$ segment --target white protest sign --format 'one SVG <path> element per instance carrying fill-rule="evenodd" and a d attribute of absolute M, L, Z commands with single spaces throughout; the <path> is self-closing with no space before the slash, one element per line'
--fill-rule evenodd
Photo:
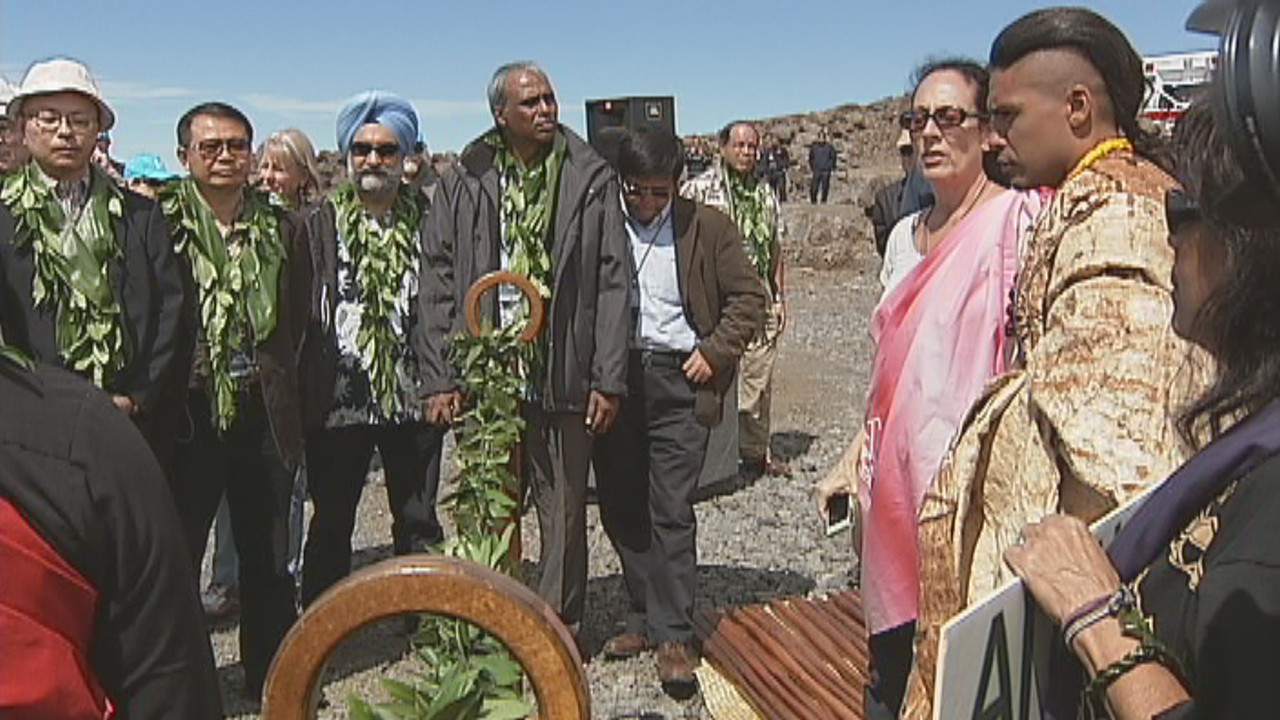
<path fill-rule="evenodd" d="M 1041 690 L 1047 679 L 1049 653 L 1053 644 L 1061 641 L 1054 625 L 1038 608 L 1020 580 L 1015 579 L 982 601 L 949 620 L 942 629 L 934 702 L 934 720 L 1041 720 Z M 1090 530 L 1104 546 L 1109 545 L 1132 515 L 1160 484 L 1157 484 L 1095 523 Z"/>

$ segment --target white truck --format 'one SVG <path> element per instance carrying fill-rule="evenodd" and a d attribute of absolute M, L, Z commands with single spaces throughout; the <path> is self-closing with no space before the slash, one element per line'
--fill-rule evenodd
<path fill-rule="evenodd" d="M 1148 91 L 1140 111 L 1140 116 L 1156 125 L 1167 133 L 1194 99 L 1196 90 L 1209 82 L 1217 68 L 1218 54 L 1216 50 L 1151 55 L 1143 58 L 1144 72 L 1147 81 Z"/>

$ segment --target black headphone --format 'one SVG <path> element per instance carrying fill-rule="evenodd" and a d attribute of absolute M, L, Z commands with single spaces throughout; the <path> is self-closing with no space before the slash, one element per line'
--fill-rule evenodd
<path fill-rule="evenodd" d="M 1271 225 L 1280 219 L 1280 0 L 1206 0 L 1191 13 L 1186 24 L 1188 30 L 1208 33 L 1220 36 L 1217 91 L 1213 100 L 1216 115 L 1248 179 L 1248 187 L 1239 188 L 1223 201 L 1233 206 L 1232 215 Z"/>

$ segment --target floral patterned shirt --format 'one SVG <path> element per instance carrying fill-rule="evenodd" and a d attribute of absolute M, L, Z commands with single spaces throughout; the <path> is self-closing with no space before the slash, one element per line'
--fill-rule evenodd
<path fill-rule="evenodd" d="M 422 420 L 420 397 L 421 373 L 409 339 L 411 330 L 417 322 L 418 273 L 415 267 L 406 272 L 400 295 L 396 301 L 392 324 L 403 342 L 397 346 L 398 408 L 393 418 L 385 418 L 373 391 L 369 373 L 370 358 L 360 351 L 358 340 L 364 307 L 349 249 L 339 232 L 337 242 L 337 302 L 334 320 L 338 346 L 338 368 L 334 391 L 334 405 L 327 417 L 325 426 L 330 429 L 358 425 L 417 422 Z M 389 223 L 385 229 L 377 219 L 371 221 L 376 232 L 387 232 Z"/>

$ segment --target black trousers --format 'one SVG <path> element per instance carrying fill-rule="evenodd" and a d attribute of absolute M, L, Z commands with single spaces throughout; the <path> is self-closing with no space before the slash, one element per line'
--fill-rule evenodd
<path fill-rule="evenodd" d="M 593 457 L 597 480 L 599 507 L 603 526 L 621 561 L 630 603 L 626 631 L 646 635 L 652 643 L 691 639 L 696 575 L 696 520 L 692 499 L 705 456 L 710 429 L 698 423 L 694 415 L 695 387 L 687 380 L 681 367 L 686 354 L 645 353 L 632 351 L 628 371 L 628 396 L 624 399 L 621 416 L 613 429 L 596 440 Z"/>
<path fill-rule="evenodd" d="M 811 180 L 810 189 L 810 198 L 811 204 L 817 203 L 820 195 L 821 202 L 825 204 L 828 198 L 830 182 L 830 171 L 824 172 L 815 172 Z"/>
<path fill-rule="evenodd" d="M 357 509 L 375 446 L 382 457 L 388 501 L 393 519 L 392 530 L 393 550 L 398 555 L 423 551 L 445 539 L 435 508 L 439 481 L 444 428 L 423 423 L 357 425 L 309 433 L 306 445 L 309 492 L 314 504 L 314 513 L 309 524 L 303 559 L 302 603 L 308 605 L 327 589 L 350 572 L 352 550 L 351 541 Z"/>
<path fill-rule="evenodd" d="M 780 202 L 787 202 L 787 185 L 785 172 L 781 172 L 769 175 L 769 183 L 777 195 Z"/>
<path fill-rule="evenodd" d="M 281 462 L 262 396 L 256 385 L 240 395 L 237 416 L 226 432 L 219 433 L 213 425 L 209 399 L 203 391 L 189 390 L 187 398 L 188 433 L 181 433 L 174 457 L 170 482 L 186 536 L 187 549 L 198 574 L 210 528 L 224 491 L 229 505 L 233 536 L 239 559 L 239 583 L 241 608 L 239 642 L 248 693 L 259 697 L 269 666 L 279 644 L 296 619 L 293 578 L 288 570 L 288 511 L 294 474 Z"/>
<path fill-rule="evenodd" d="M 869 637 L 869 648 L 871 657 L 872 683 L 867 689 L 865 695 L 866 714 L 869 719 L 890 719 L 898 717 L 905 698 L 906 687 L 913 662 L 915 621 L 911 621 Z"/>

